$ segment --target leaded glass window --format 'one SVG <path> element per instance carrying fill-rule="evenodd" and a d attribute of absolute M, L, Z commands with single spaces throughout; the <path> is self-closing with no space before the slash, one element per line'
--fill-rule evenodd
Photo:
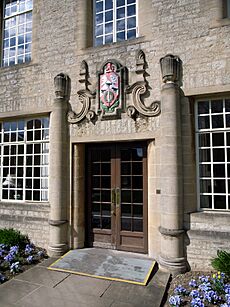
<path fill-rule="evenodd" d="M 8 66 L 27 62 L 31 60 L 31 54 L 32 32 L 32 9 L 33 5 L 32 0 L 4 0 L 3 23 L 3 51 L 2 66 Z"/>
<path fill-rule="evenodd" d="M 49 154 L 49 118 L 45 117 L 40 118 L 5 122 L 0 124 L 1 152 L 1 200 L 44 201 L 48 201 L 48 176 Z"/>
<path fill-rule="evenodd" d="M 206 100 L 198 101 L 196 105 L 196 133 L 197 155 L 197 166 L 198 182 L 197 186 L 199 197 L 200 209 L 221 210 L 230 210 L 230 99 L 213 99 L 211 100 Z"/>
<path fill-rule="evenodd" d="M 96 46 L 135 38 L 138 36 L 137 27 L 137 0 L 94 0 L 94 30 L 95 44 Z"/>

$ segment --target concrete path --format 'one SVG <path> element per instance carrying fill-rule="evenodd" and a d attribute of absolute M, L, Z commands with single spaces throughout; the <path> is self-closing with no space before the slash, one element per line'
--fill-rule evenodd
<path fill-rule="evenodd" d="M 169 277 L 169 274 L 158 270 L 150 281 L 147 286 L 142 286 L 121 282 L 110 281 L 54 271 L 47 270 L 47 267 L 57 259 L 49 258 L 42 263 L 17 276 L 13 279 L 0 286 L 0 306 L 3 307 L 81 307 L 146 307 L 160 307 Z"/>

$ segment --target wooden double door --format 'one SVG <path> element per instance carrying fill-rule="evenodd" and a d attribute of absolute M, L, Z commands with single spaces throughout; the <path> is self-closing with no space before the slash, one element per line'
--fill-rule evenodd
<path fill-rule="evenodd" d="M 88 245 L 136 252 L 147 253 L 147 162 L 146 143 L 117 143 L 115 144 L 91 145 L 87 146 L 87 198 L 87 233 Z"/>

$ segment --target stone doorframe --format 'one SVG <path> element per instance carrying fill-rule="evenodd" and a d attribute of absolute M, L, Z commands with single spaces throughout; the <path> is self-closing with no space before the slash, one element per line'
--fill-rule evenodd
<path fill-rule="evenodd" d="M 80 248 L 84 247 L 86 226 L 85 223 L 85 179 L 85 143 L 73 143 L 72 146 L 72 193 L 72 199 L 70 211 L 70 248 Z M 153 189 L 148 189 L 148 252 L 149 256 L 156 258 L 159 251 L 159 233 L 158 228 L 160 225 L 160 218 L 158 210 L 156 208 L 156 195 L 152 193 Z M 152 141 L 148 141 L 147 148 L 147 156 L 148 178 L 148 187 L 153 187 L 156 183 L 156 176 L 155 169 L 156 171 L 155 146 L 155 140 L 150 140 Z"/>

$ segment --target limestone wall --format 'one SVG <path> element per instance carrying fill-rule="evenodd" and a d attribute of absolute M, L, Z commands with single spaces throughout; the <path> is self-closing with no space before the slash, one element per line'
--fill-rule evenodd
<path fill-rule="evenodd" d="M 128 68 L 129 85 L 136 81 L 135 64 L 136 51 L 142 49 L 147 57 L 146 79 L 149 85 L 149 92 L 145 102 L 149 104 L 154 100 L 160 100 L 160 95 L 162 82 L 159 62 L 160 58 L 169 53 L 178 55 L 183 62 L 183 80 L 182 89 L 187 97 L 181 100 L 182 145 L 184 186 L 184 196 L 185 220 L 188 226 L 189 213 L 196 211 L 196 183 L 195 164 L 193 98 L 197 95 L 219 93 L 225 94 L 230 91 L 230 66 L 229 62 L 230 52 L 230 23 L 226 19 L 223 23 L 220 19 L 218 4 L 222 1 L 210 0 L 163 0 L 139 0 L 140 6 L 139 25 L 140 37 L 134 40 L 94 48 L 92 45 L 91 0 L 34 0 L 32 61 L 28 64 L 18 65 L 12 67 L 0 68 L 0 118 L 5 119 L 14 116 L 26 116 L 44 113 L 49 115 L 54 97 L 53 79 L 60 72 L 67 73 L 71 79 L 71 95 L 70 102 L 73 110 L 77 111 L 79 107 L 77 92 L 80 88 L 79 79 L 80 64 L 84 59 L 89 65 L 89 90 L 97 89 L 97 73 L 102 63 L 109 59 L 115 59 Z M 120 120 L 98 121 L 94 124 L 86 120 L 70 127 L 71 141 L 76 142 L 108 140 L 154 139 L 156 156 L 154 161 L 148 161 L 154 169 L 154 189 L 149 188 L 155 204 L 151 209 L 155 222 L 160 220 L 160 195 L 156 195 L 156 189 L 160 188 L 158 184 L 160 180 L 160 158 L 159 154 L 160 130 L 160 116 L 153 118 L 139 118 L 135 121 L 123 113 Z M 29 224 L 27 219 L 21 217 L 20 221 L 13 222 L 13 208 L 25 208 L 25 216 L 28 209 L 26 204 L 12 203 L 0 203 L 0 227 L 11 226 L 30 232 L 32 238 L 40 244 L 46 245 L 48 241 L 48 228 L 47 224 L 48 206 L 42 214 L 39 204 L 30 205 L 30 215 L 36 218 L 36 223 Z M 151 228 L 157 240 L 150 249 L 159 251 L 159 242 L 157 231 L 157 227 L 153 227 L 151 221 Z M 188 248 L 189 257 L 197 256 L 191 244 Z M 207 239 L 207 248 L 203 251 L 204 257 L 212 242 Z M 193 227 L 199 230 L 202 224 L 197 224 Z M 189 235 L 191 243 L 194 237 L 190 231 Z M 39 231 L 46 229 L 43 235 Z M 40 220 L 35 216 L 43 216 Z"/>

